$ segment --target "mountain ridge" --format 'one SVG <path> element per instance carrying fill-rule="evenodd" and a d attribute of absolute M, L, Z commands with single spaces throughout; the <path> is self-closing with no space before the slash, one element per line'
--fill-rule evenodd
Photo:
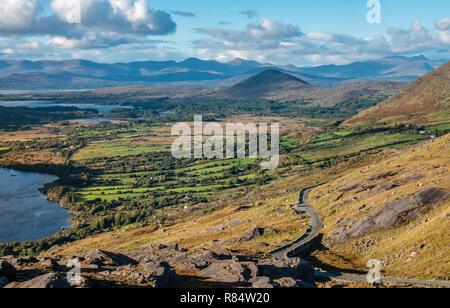
<path fill-rule="evenodd" d="M 101 63 L 80 59 L 57 61 L 44 60 L 38 61 L 20 60 L 0 60 L 0 89 L 17 89 L 21 90 L 36 89 L 47 89 L 47 86 L 30 77 L 29 73 L 39 73 L 58 78 L 63 75 L 72 75 L 76 78 L 60 85 L 59 89 L 84 89 L 94 85 L 98 87 L 125 86 L 132 85 L 155 86 L 172 86 L 216 88 L 233 86 L 236 82 L 244 80 L 267 69 L 275 69 L 303 80 L 315 86 L 332 87 L 343 84 L 364 81 L 383 81 L 410 82 L 440 66 L 442 61 L 434 61 L 421 56 L 409 58 L 398 56 L 343 65 L 329 65 L 299 68 L 293 65 L 276 65 L 237 58 L 225 63 L 213 60 L 206 61 L 194 58 L 190 58 L 180 62 L 172 61 L 139 61 L 127 63 Z M 19 76 L 21 80 L 19 85 L 16 80 Z"/>

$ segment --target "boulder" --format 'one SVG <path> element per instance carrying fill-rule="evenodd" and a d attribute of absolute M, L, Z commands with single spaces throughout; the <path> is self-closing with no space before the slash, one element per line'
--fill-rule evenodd
<path fill-rule="evenodd" d="M 72 288 L 66 277 L 63 275 L 55 273 L 50 273 L 48 274 L 42 275 L 35 278 L 26 282 L 19 284 L 17 288 L 26 289 L 59 289 Z"/>
<path fill-rule="evenodd" d="M 236 261 L 232 260 L 216 260 L 209 266 L 201 271 L 200 270 L 200 275 L 204 277 L 212 278 L 218 281 L 228 283 L 233 283 L 246 282 L 247 280 L 245 276 L 247 271 L 248 275 L 248 269 L 242 264 Z"/>
<path fill-rule="evenodd" d="M 100 266 L 109 265 L 115 266 L 132 265 L 137 265 L 138 262 L 131 258 L 122 254 L 103 251 L 101 250 L 97 250 L 90 252 L 86 255 L 86 259 L 91 263 L 89 264 L 95 264 Z"/>
<path fill-rule="evenodd" d="M 439 188 L 432 187 L 421 190 L 410 196 L 404 197 L 390 202 L 382 209 L 376 213 L 367 217 L 362 218 L 354 224 L 346 231 L 346 235 L 353 237 L 363 236 L 373 231 L 378 230 L 387 229 L 405 224 L 410 219 L 415 219 L 427 211 L 429 206 L 434 206 L 440 204 L 450 198 L 450 194 L 446 191 Z"/>
<path fill-rule="evenodd" d="M 274 288 L 274 286 L 269 277 L 256 277 L 249 280 L 249 284 L 250 283 L 252 288 L 258 288 L 267 289 Z"/>
<path fill-rule="evenodd" d="M 170 279 L 173 273 L 168 263 L 164 262 L 152 262 L 150 261 L 145 263 L 141 267 L 143 272 L 146 279 L 151 279 L 155 282 L 154 287 L 158 288 L 162 288 L 166 286 Z"/>
<path fill-rule="evenodd" d="M 259 228 L 257 227 L 253 227 L 253 228 L 245 232 L 238 236 L 238 241 L 241 242 L 247 242 L 256 239 L 260 237 L 264 234 L 264 229 Z"/>
<path fill-rule="evenodd" d="M 294 288 L 297 286 L 297 282 L 293 279 L 289 277 L 284 277 L 273 281 L 277 284 L 278 287 L 283 288 Z"/>
<path fill-rule="evenodd" d="M 6 261 L 2 260 L 0 260 L 0 277 L 4 277 L 10 282 L 11 282 L 15 281 L 17 272 L 16 269 L 16 268 Z"/>

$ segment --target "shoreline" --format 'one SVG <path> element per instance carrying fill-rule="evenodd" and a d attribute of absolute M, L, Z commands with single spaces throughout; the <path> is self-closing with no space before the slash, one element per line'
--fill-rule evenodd
<path fill-rule="evenodd" d="M 6 166 L 0 165 L 0 169 L 7 170 L 14 172 L 32 173 L 56 177 L 56 179 L 50 182 L 43 183 L 36 186 L 40 186 L 37 190 L 37 192 L 43 195 L 46 201 L 50 202 L 64 210 L 71 216 L 67 219 L 67 223 L 70 223 L 70 227 L 61 227 L 65 230 L 62 229 L 52 234 L 35 240 L 15 241 L 0 243 L 0 247 L 2 245 L 19 244 L 29 242 L 35 243 L 50 237 L 57 235 L 58 233 L 71 230 L 75 224 L 76 220 L 77 214 L 70 210 L 70 207 L 66 206 L 61 198 L 52 198 L 51 194 L 51 189 L 48 189 L 49 186 L 56 184 L 62 179 L 58 174 L 47 172 L 42 172 L 40 167 L 35 168 L 35 167 L 26 165 Z M 56 187 L 62 187 L 57 185 Z"/>

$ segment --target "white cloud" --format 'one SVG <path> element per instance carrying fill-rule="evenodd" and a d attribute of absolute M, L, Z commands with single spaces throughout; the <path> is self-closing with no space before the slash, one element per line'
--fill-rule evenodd
<path fill-rule="evenodd" d="M 327 32 L 316 32 L 302 33 L 297 26 L 267 19 L 263 19 L 260 23 L 251 23 L 243 31 L 220 29 L 198 29 L 199 32 L 210 37 L 193 42 L 195 46 L 202 51 L 204 57 L 227 59 L 231 59 L 238 54 L 247 59 L 263 58 L 267 61 L 287 64 L 291 63 L 302 65 L 327 64 L 331 63 L 340 64 L 388 56 L 399 53 L 406 55 L 426 54 L 441 58 L 450 57 L 450 32 L 448 31 L 450 19 L 443 19 L 436 22 L 436 31 L 429 30 L 424 27 L 419 19 L 414 20 L 410 28 L 406 29 L 395 27 L 389 27 L 387 33 L 363 38 L 355 37 L 350 35 Z"/>
<path fill-rule="evenodd" d="M 0 32 L 20 33 L 21 32 L 32 27 L 35 18 L 37 14 L 38 4 L 36 0 L 0 0 Z"/>
<path fill-rule="evenodd" d="M 103 48 L 138 42 L 148 42 L 148 35 L 166 35 L 172 33 L 176 30 L 176 25 L 169 14 L 163 11 L 151 9 L 148 5 L 146 0 L 52 0 L 50 6 L 54 14 L 44 16 L 40 15 L 42 8 L 37 0 L 0 0 L 0 35 L 7 36 L 50 36 L 49 45 L 55 48 L 78 48 L 82 49 Z M 80 23 L 73 23 L 74 17 L 74 4 L 79 1 Z"/>
<path fill-rule="evenodd" d="M 444 19 L 437 20 L 435 24 L 437 32 L 436 35 L 437 38 L 441 43 L 450 45 L 450 18 L 444 18 Z"/>
<path fill-rule="evenodd" d="M 445 18 L 443 19 L 437 20 L 435 24 L 436 24 L 436 29 L 440 30 L 441 31 L 450 31 L 450 18 Z"/>

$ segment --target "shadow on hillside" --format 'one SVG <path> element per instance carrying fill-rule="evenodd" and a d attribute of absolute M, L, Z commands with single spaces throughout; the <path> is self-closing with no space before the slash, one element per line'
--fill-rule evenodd
<path fill-rule="evenodd" d="M 219 282 L 209 281 L 208 278 L 199 277 L 187 275 L 178 275 L 174 281 L 170 282 L 167 286 L 167 288 L 201 288 L 199 289 L 208 288 L 230 288 L 249 287 L 248 283 L 239 282 L 235 283 L 231 283 Z"/>
<path fill-rule="evenodd" d="M 341 268 L 325 263 L 321 260 L 320 261 L 317 257 L 310 255 L 305 255 L 303 258 L 312 264 L 316 267 L 329 272 L 348 274 L 366 275 L 368 273 L 363 271 L 354 269 L 345 268 Z M 329 249 L 321 244 L 322 243 L 315 245 L 316 249 L 316 251 L 328 251 Z"/>

